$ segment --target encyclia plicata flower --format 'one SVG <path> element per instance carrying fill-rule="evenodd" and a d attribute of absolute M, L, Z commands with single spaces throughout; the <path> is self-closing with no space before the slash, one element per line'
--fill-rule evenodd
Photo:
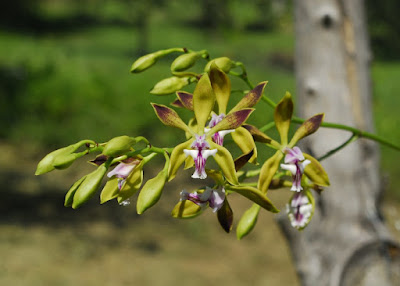
<path fill-rule="evenodd" d="M 107 174 L 107 177 L 112 178 L 110 177 L 116 176 L 118 179 L 118 189 L 121 190 L 127 178 L 138 164 L 139 162 L 135 160 L 129 163 L 124 163 L 122 162 L 117 165 L 114 169 Z"/>
<path fill-rule="evenodd" d="M 287 209 L 286 210 L 292 226 L 295 228 L 299 229 L 303 228 L 307 225 L 311 218 L 313 212 L 313 208 L 312 203 L 309 199 L 303 192 L 299 192 L 294 195 L 290 202 L 286 205 Z"/>
<path fill-rule="evenodd" d="M 195 193 L 190 193 L 184 190 L 180 193 L 181 199 L 180 197 L 180 201 L 189 200 L 203 208 L 207 206 L 207 203 L 210 208 L 212 208 L 213 212 L 217 212 L 222 206 L 224 202 L 225 198 L 225 191 L 223 187 L 221 190 L 215 190 L 211 188 L 207 187 L 206 188 L 203 193 L 197 193 L 197 191 L 193 192 Z"/>
<path fill-rule="evenodd" d="M 196 139 L 191 145 L 191 149 L 185 149 L 183 150 L 186 156 L 190 156 L 194 159 L 195 167 L 195 171 L 192 176 L 192 178 L 197 178 L 204 179 L 208 176 L 205 171 L 205 166 L 207 158 L 211 155 L 213 156 L 217 153 L 217 149 L 210 150 L 210 145 L 205 139 L 205 134 L 201 135 L 195 135 Z"/>
<path fill-rule="evenodd" d="M 299 192 L 304 189 L 302 188 L 301 183 L 302 175 L 304 174 L 304 170 L 307 165 L 311 163 L 311 161 L 305 159 L 303 154 L 299 147 L 295 146 L 293 149 L 286 147 L 284 151 L 286 155 L 284 159 L 285 164 L 280 165 L 282 169 L 290 171 L 292 173 L 293 183 L 291 191 Z"/>
<path fill-rule="evenodd" d="M 212 140 L 212 136 L 216 133 L 225 130 L 235 129 L 241 126 L 247 119 L 253 110 L 250 108 L 244 108 L 230 113 L 210 129 L 204 129 L 213 109 L 216 99 L 208 74 L 204 74 L 200 79 L 194 91 L 192 99 L 192 103 L 194 114 L 196 124 L 190 125 L 185 124 L 176 112 L 172 109 L 164 105 L 152 103 L 155 113 L 163 124 L 181 129 L 186 132 L 188 140 L 176 146 L 171 153 L 170 165 L 168 173 L 169 181 L 174 178 L 179 168 L 185 161 L 189 155 L 194 159 L 194 163 L 195 171 L 193 175 L 194 178 L 206 178 L 205 165 L 207 157 L 212 155 L 219 166 L 228 182 L 234 185 L 238 185 L 238 181 L 232 156 L 226 148 L 216 143 Z"/>

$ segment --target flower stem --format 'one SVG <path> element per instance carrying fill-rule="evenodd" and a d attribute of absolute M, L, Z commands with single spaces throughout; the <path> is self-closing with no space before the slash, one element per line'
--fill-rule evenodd
<path fill-rule="evenodd" d="M 359 136 L 353 133 L 351 137 L 342 144 L 336 148 L 331 150 L 324 155 L 316 159 L 319 161 L 321 161 L 329 157 L 334 154 L 338 151 L 346 146 L 351 143 L 355 141 L 359 138 Z"/>

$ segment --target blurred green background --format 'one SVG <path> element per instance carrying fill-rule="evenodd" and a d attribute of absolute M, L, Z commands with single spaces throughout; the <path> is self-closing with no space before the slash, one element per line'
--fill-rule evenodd
<path fill-rule="evenodd" d="M 177 0 L 173 1 L 155 0 L 145 1 L 113 0 L 19 0 L 3 2 L 0 14 L 0 166 L 1 198 L 0 207 L 0 249 L 2 256 L 0 264 L 0 285 L 181 285 L 188 282 L 192 285 L 215 284 L 246 285 L 286 285 L 298 283 L 287 249 L 271 214 L 263 213 L 254 232 L 240 243 L 233 234 L 227 235 L 220 229 L 213 213 L 207 212 L 194 221 L 175 221 L 168 216 L 183 186 L 189 189 L 190 181 L 182 177 L 169 185 L 161 203 L 139 218 L 133 205 L 123 208 L 111 203 L 99 207 L 97 199 L 76 211 L 63 208 L 63 195 L 73 181 L 89 170 L 91 166 L 80 166 L 64 172 L 56 172 L 40 177 L 33 176 L 36 164 L 47 152 L 85 138 L 102 142 L 119 135 L 145 136 L 157 146 L 172 146 L 183 139 L 181 132 L 161 126 L 148 102 L 168 103 L 173 101 L 174 96 L 157 97 L 149 94 L 149 90 L 161 79 L 170 76 L 169 66 L 174 56 L 161 60 L 156 67 L 136 76 L 128 73 L 132 62 L 143 54 L 171 47 L 185 47 L 195 50 L 207 49 L 212 57 L 227 56 L 245 64 L 253 83 L 268 80 L 266 94 L 277 101 L 287 90 L 295 95 L 294 62 L 294 38 L 291 0 L 263 0 L 241 1 L 237 0 L 203 1 Z M 400 22 L 396 13 L 400 7 L 397 1 L 374 1 L 367 2 L 369 27 L 374 57 L 372 68 L 374 110 L 376 133 L 396 143 L 400 141 L 398 109 L 400 105 Z M 382 146 L 382 173 L 389 220 L 399 218 L 400 185 L 398 153 Z M 260 112 L 251 118 L 252 123 L 261 125 L 270 121 L 273 115 Z M 250 204 L 238 198 L 233 204 L 237 219 Z M 277 195 L 277 206 L 283 208 L 288 195 Z M 242 82 L 232 79 L 237 88 L 247 88 Z M 150 178 L 158 170 L 147 170 L 146 176 Z"/>

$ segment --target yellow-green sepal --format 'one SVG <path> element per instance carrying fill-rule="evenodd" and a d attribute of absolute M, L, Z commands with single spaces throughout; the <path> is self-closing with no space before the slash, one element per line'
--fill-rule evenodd
<path fill-rule="evenodd" d="M 245 212 L 242 216 L 237 226 L 236 231 L 236 235 L 239 240 L 241 239 L 250 233 L 254 227 L 257 221 L 258 215 L 260 210 L 260 206 L 256 204 L 253 204 L 249 209 L 245 211 Z"/>
<path fill-rule="evenodd" d="M 186 149 L 190 149 L 191 144 L 193 143 L 194 139 L 190 139 L 190 140 L 180 144 L 174 148 L 171 154 L 169 167 L 168 170 L 168 181 L 170 181 L 175 178 L 177 172 L 180 166 L 185 162 L 186 156 L 186 155 L 183 150 Z"/>
<path fill-rule="evenodd" d="M 247 186 L 226 186 L 226 187 L 229 191 L 233 191 L 245 197 L 267 210 L 274 213 L 278 213 L 279 211 L 272 203 L 266 195 L 256 188 L 255 187 Z"/>
<path fill-rule="evenodd" d="M 220 131 L 225 130 L 235 129 L 239 127 L 247 120 L 250 115 L 254 110 L 255 109 L 250 108 L 244 109 L 243 109 L 230 113 L 226 116 L 217 124 L 206 133 L 210 136 L 215 133 Z"/>
<path fill-rule="evenodd" d="M 164 95 L 171 94 L 181 89 L 190 83 L 190 77 L 180 77 L 174 76 L 172 77 L 166 78 L 160 81 L 154 86 L 150 92 L 151 94 L 158 95 Z"/>
<path fill-rule="evenodd" d="M 197 84 L 195 89 L 193 93 L 193 107 L 197 124 L 197 133 L 201 135 L 204 133 L 204 128 L 211 112 L 214 106 L 215 100 L 215 95 L 211 85 L 210 79 L 208 74 L 203 74 Z"/>
<path fill-rule="evenodd" d="M 239 110 L 246 108 L 250 108 L 256 105 L 259 101 L 260 100 L 263 93 L 264 89 L 268 82 L 266 81 L 265 81 L 260 83 L 253 89 L 248 93 L 234 106 L 230 112 L 230 113 Z"/>
<path fill-rule="evenodd" d="M 202 212 L 202 208 L 198 205 L 188 200 L 185 200 L 178 202 L 173 209 L 171 213 L 172 217 L 177 218 L 192 218 L 197 216 Z"/>
<path fill-rule="evenodd" d="M 178 128 L 185 131 L 186 132 L 190 133 L 191 131 L 188 126 L 184 123 L 180 117 L 176 112 L 176 111 L 166 106 L 161 104 L 151 103 L 152 106 L 157 116 L 161 122 L 165 125 Z"/>
<path fill-rule="evenodd" d="M 278 104 L 275 109 L 274 114 L 274 119 L 276 127 L 280 135 L 282 145 L 287 145 L 288 141 L 288 134 L 291 121 L 291 118 L 293 114 L 293 102 L 291 98 L 290 92 L 286 92 L 286 94 Z"/>
<path fill-rule="evenodd" d="M 119 179 L 115 176 L 113 176 L 113 177 L 109 179 L 103 188 L 100 195 L 100 203 L 103 204 L 106 202 L 116 198 L 118 196 L 119 190 L 118 185 L 118 181 Z"/>
<path fill-rule="evenodd" d="M 224 147 L 214 143 L 215 142 L 209 142 L 210 146 L 210 149 L 217 149 L 217 152 L 213 157 L 221 169 L 226 179 L 229 183 L 233 185 L 237 185 L 239 184 L 237 176 L 235 169 L 235 166 L 234 161 L 230 152 L 225 148 Z"/>
<path fill-rule="evenodd" d="M 79 207 L 90 199 L 98 189 L 105 174 L 107 170 L 107 168 L 104 164 L 100 166 L 96 169 L 96 170 L 86 176 L 86 177 L 82 182 L 76 191 L 74 195 L 72 204 L 72 208 L 75 209 Z"/>
<path fill-rule="evenodd" d="M 304 157 L 312 162 L 306 166 L 304 170 L 305 175 L 314 183 L 317 185 L 322 186 L 328 186 L 330 185 L 329 178 L 326 172 L 322 166 L 317 159 L 316 159 L 310 155 L 305 153 L 303 153 Z"/>
<path fill-rule="evenodd" d="M 73 184 L 67 193 L 65 197 L 64 206 L 67 207 L 71 207 L 73 202 L 73 198 L 75 194 L 76 191 L 84 180 L 85 180 L 86 176 L 87 175 L 85 175 Z"/>
<path fill-rule="evenodd" d="M 212 64 L 209 73 L 210 80 L 211 82 L 212 88 L 215 94 L 216 100 L 218 104 L 218 108 L 219 114 L 226 114 L 226 110 L 230 96 L 231 92 L 231 83 L 229 77 L 220 69 L 214 64 Z"/>
<path fill-rule="evenodd" d="M 124 201 L 128 199 L 136 193 L 140 188 L 142 184 L 143 180 L 143 169 L 144 161 L 141 161 L 141 163 L 135 167 L 128 177 L 125 181 L 120 190 L 117 197 L 118 203 L 122 203 Z"/>
<path fill-rule="evenodd" d="M 253 154 L 249 161 L 251 163 L 257 164 L 257 149 L 252 135 L 244 127 L 240 127 L 235 130 L 235 131 L 231 133 L 232 138 L 236 144 L 237 144 L 244 154 L 248 154 L 249 152 L 253 150 Z"/>
<path fill-rule="evenodd" d="M 323 113 L 319 114 L 317 114 L 306 120 L 296 131 L 288 145 L 289 149 L 290 148 L 294 147 L 297 143 L 298 141 L 307 136 L 308 136 L 317 131 L 323 121 L 324 117 Z"/>
<path fill-rule="evenodd" d="M 262 193 L 266 194 L 267 192 L 272 179 L 279 167 L 281 161 L 283 157 L 283 153 L 279 150 L 277 152 L 264 163 L 261 169 L 259 178 L 258 183 L 258 188 Z"/>

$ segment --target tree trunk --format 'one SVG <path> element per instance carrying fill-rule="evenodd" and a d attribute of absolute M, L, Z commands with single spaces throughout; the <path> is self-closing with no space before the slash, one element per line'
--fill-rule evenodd
<path fill-rule="evenodd" d="M 292 229 L 286 218 L 280 217 L 279 223 L 290 244 L 295 263 L 302 285 L 318 286 L 357 285 L 400 285 L 400 249 L 396 243 L 392 241 L 388 231 L 384 225 L 379 210 L 382 191 L 379 174 L 379 154 L 378 145 L 361 138 L 322 163 L 330 177 L 331 187 L 327 188 L 321 196 L 316 195 L 316 208 L 313 220 L 305 230 L 300 233 Z M 295 59 L 296 63 L 297 95 L 300 116 L 307 118 L 316 113 L 325 112 L 325 121 L 341 123 L 372 132 L 373 126 L 371 103 L 371 86 L 369 64 L 371 60 L 364 9 L 362 0 L 299 0 L 294 2 L 295 9 L 296 49 Z M 304 151 L 318 157 L 346 141 L 352 135 L 347 132 L 321 128 L 317 133 L 304 140 Z"/>

